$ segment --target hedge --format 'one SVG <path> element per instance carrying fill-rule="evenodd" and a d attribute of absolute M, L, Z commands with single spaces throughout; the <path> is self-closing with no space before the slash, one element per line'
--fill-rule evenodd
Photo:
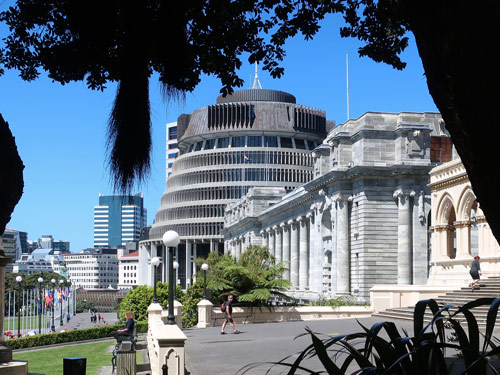
<path fill-rule="evenodd" d="M 107 337 L 111 338 L 111 332 L 124 327 L 122 323 L 116 325 L 112 325 L 83 329 L 78 329 L 57 333 L 43 334 L 34 336 L 30 336 L 14 339 L 7 340 L 6 342 L 11 349 L 20 349 L 64 343 L 73 342 L 103 338 Z M 137 322 L 137 333 L 143 333 L 147 332 L 148 326 L 148 321 Z"/>

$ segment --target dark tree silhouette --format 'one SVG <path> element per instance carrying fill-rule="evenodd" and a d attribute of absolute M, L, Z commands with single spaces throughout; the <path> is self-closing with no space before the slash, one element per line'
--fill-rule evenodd
<path fill-rule="evenodd" d="M 467 170 L 474 190 L 496 238 L 500 240 L 500 200 L 496 198 L 500 183 L 493 170 L 498 157 L 496 151 L 498 130 L 495 110 L 500 100 L 500 72 L 498 65 L 500 54 L 500 4 L 495 0 L 487 0 L 477 3 L 461 0 L 339 0 L 335 1 L 315 0 L 204 0 L 182 1 L 151 0 L 139 1 L 18 0 L 15 7 L 0 15 L 0 21 L 6 22 L 12 30 L 0 52 L 0 65 L 20 70 L 22 79 L 31 80 L 37 77 L 41 68 L 49 73 L 49 77 L 63 84 L 72 81 L 86 80 L 91 89 L 103 89 L 108 81 L 118 81 L 119 85 L 109 127 L 110 163 L 117 187 L 126 190 L 137 179 L 145 178 L 149 166 L 150 126 L 148 91 L 149 78 L 154 70 L 159 73 L 166 99 L 182 95 L 199 84 L 201 73 L 215 75 L 222 81 L 221 93 L 228 93 L 243 83 L 236 73 L 241 64 L 241 53 L 249 53 L 249 62 L 260 61 L 273 77 L 280 77 L 284 70 L 278 65 L 284 54 L 283 45 L 287 39 L 300 33 L 307 39 L 319 31 L 321 21 L 327 13 L 342 13 L 346 23 L 340 34 L 358 38 L 365 43 L 359 54 L 401 69 L 406 65 L 398 56 L 408 45 L 407 32 L 414 34 L 425 72 L 430 93 L 443 116 L 447 128 Z M 130 144 L 136 152 L 130 155 Z"/>

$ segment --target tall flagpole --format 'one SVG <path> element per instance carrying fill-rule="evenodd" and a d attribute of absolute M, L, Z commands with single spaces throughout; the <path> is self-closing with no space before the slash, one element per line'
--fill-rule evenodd
<path fill-rule="evenodd" d="M 346 52 L 346 80 L 347 98 L 347 120 L 351 119 L 350 118 L 349 107 L 349 79 L 348 60 L 348 52 Z"/>

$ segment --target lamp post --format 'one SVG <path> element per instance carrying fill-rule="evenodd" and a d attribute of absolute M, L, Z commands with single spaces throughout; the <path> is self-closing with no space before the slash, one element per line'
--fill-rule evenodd
<path fill-rule="evenodd" d="M 173 308 L 174 303 L 173 300 L 175 287 L 174 278 L 173 255 L 173 248 L 179 244 L 180 240 L 179 234 L 176 232 L 171 230 L 166 232 L 165 232 L 162 238 L 163 244 L 167 247 L 169 256 L 168 260 L 169 266 L 169 284 L 168 305 L 168 309 L 167 324 L 172 325 L 176 324 Z"/>
<path fill-rule="evenodd" d="M 71 282 L 68 282 L 68 287 L 67 292 L 66 294 L 68 311 L 67 316 L 67 320 L 69 323 L 70 315 L 70 292 Z"/>
<path fill-rule="evenodd" d="M 157 303 L 157 288 L 156 290 L 157 284 L 157 267 L 161 262 L 159 258 L 160 257 L 153 257 L 151 261 L 151 265 L 153 266 L 153 303 Z"/>
<path fill-rule="evenodd" d="M 202 271 L 203 269 L 204 279 L 204 297 L 205 301 L 207 299 L 206 286 L 206 271 L 207 271 L 209 267 L 208 264 L 204 263 L 203 263 L 201 267 Z"/>
<path fill-rule="evenodd" d="M 44 280 L 42 277 L 40 277 L 38 278 L 39 288 L 39 299 L 40 303 L 39 316 L 39 334 L 41 334 L 42 319 L 43 303 L 42 284 Z"/>
<path fill-rule="evenodd" d="M 62 292 L 60 292 L 60 298 L 59 296 L 60 306 L 60 326 L 62 326 L 64 325 L 63 320 L 63 307 Z M 61 279 L 59 280 L 60 288 L 62 288 L 64 281 L 65 280 Z"/>
<path fill-rule="evenodd" d="M 176 299 L 176 295 L 177 279 L 177 270 L 179 267 L 179 263 L 176 261 L 173 262 L 174 274 L 175 281 L 174 292 L 174 300 Z"/>
<path fill-rule="evenodd" d="M 51 280 L 52 286 L 52 299 L 51 303 L 52 307 L 52 318 L 51 331 L 54 332 L 55 332 L 54 314 L 54 293 L 56 281 L 53 277 Z"/>
<path fill-rule="evenodd" d="M 16 279 L 16 280 L 18 283 L 18 325 L 17 329 L 18 333 L 18 337 L 20 337 L 21 333 L 20 334 L 21 326 L 21 305 L 20 307 L 21 301 L 20 295 L 21 293 L 21 283 L 23 279 L 21 276 L 17 276 Z"/>

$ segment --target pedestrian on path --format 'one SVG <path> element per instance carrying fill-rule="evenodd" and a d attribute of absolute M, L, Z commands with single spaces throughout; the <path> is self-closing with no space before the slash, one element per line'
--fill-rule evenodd
<path fill-rule="evenodd" d="M 479 263 L 480 258 L 479 256 L 475 256 L 471 266 L 470 273 L 471 276 L 473 280 L 472 285 L 472 291 L 473 291 L 480 288 L 479 286 L 480 276 L 482 273 L 480 267 L 480 261 Z"/>
<path fill-rule="evenodd" d="M 234 299 L 233 295 L 229 295 L 227 301 L 225 301 L 224 306 L 224 310 L 225 320 L 222 325 L 221 332 L 221 334 L 226 334 L 225 332 L 225 328 L 228 322 L 229 323 L 230 323 L 233 330 L 233 333 L 237 334 L 241 332 L 236 329 L 235 324 L 232 315 L 232 307 L 233 299 Z"/>

